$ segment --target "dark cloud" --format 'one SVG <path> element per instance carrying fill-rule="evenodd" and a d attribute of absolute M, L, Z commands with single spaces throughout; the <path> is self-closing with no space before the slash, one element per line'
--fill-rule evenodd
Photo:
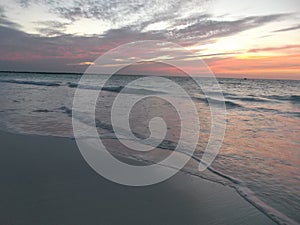
<path fill-rule="evenodd" d="M 68 0 L 64 1 L 50 0 L 16 0 L 23 7 L 27 7 L 33 4 L 40 4 L 46 6 L 50 12 L 55 14 L 62 18 L 72 21 L 84 18 L 91 18 L 101 20 L 109 21 L 115 24 L 122 24 L 127 21 L 131 25 L 135 25 L 149 21 L 155 22 L 155 20 L 170 19 L 174 19 L 181 16 L 184 13 L 188 12 L 192 9 L 198 9 L 200 13 L 202 9 L 209 0 L 191 0 L 186 2 L 179 0 L 166 1 L 156 0 L 130 0 L 126 1 L 120 0 Z"/>
<path fill-rule="evenodd" d="M 32 5 L 32 4 L 36 4 L 53 5 L 60 5 L 58 4 L 62 1 L 56 0 L 13 0 L 18 3 L 21 7 L 26 8 Z M 69 0 L 65 0 L 67 1 Z"/>
<path fill-rule="evenodd" d="M 169 35 L 172 40 L 177 41 L 183 45 L 187 45 L 194 44 L 200 41 L 210 39 L 218 38 L 228 36 L 247 30 L 257 27 L 261 26 L 269 22 L 273 22 L 281 19 L 289 15 L 287 14 L 274 14 L 276 15 L 256 16 L 243 18 L 238 20 L 230 21 L 217 21 L 210 19 L 209 15 L 202 16 L 201 19 L 197 19 L 194 23 L 189 19 L 189 23 L 193 23 L 192 24 L 182 29 L 177 30 L 175 29 L 170 31 Z"/>
<path fill-rule="evenodd" d="M 219 53 L 205 54 L 199 55 L 199 57 L 210 57 L 215 56 L 215 57 L 219 56 L 223 56 L 234 55 L 242 53 L 240 52 L 223 52 Z"/>
<path fill-rule="evenodd" d="M 256 53 L 259 52 L 274 51 L 288 50 L 291 49 L 300 49 L 300 45 L 284 45 L 286 46 L 275 47 L 259 48 L 254 49 L 250 49 L 248 52 Z"/>
<path fill-rule="evenodd" d="M 16 2 L 20 4 L 21 7 L 25 8 L 29 6 L 31 2 L 31 0 L 16 0 Z"/>
<path fill-rule="evenodd" d="M 71 23 L 64 23 L 56 21 L 36 21 L 38 22 L 34 22 L 39 25 L 52 27 L 54 29 L 64 29 L 66 26 L 67 25 Z"/>
<path fill-rule="evenodd" d="M 273 15 L 253 17 L 247 17 L 239 20 L 231 21 L 216 21 L 209 19 L 209 15 L 202 15 L 192 20 L 181 21 L 181 24 L 192 24 L 183 29 L 173 29 L 169 31 L 160 30 L 158 31 L 145 31 L 130 26 L 117 29 L 113 29 L 109 30 L 100 36 L 87 36 L 66 35 L 58 31 L 64 29 L 66 24 L 53 21 L 39 22 L 38 24 L 52 29 L 48 30 L 41 30 L 41 32 L 56 35 L 50 36 L 45 36 L 29 34 L 12 27 L 0 26 L 0 37 L 2 41 L 0 45 L 2 53 L 0 60 L 5 61 L 16 61 L 24 63 L 25 61 L 33 67 L 36 67 L 35 61 L 56 61 L 60 59 L 59 64 L 65 64 L 65 70 L 69 70 L 71 67 L 66 65 L 84 61 L 93 61 L 101 54 L 121 44 L 134 41 L 143 40 L 166 40 L 176 42 L 181 45 L 194 44 L 200 41 L 212 39 L 230 35 L 249 29 L 260 26 L 268 22 L 275 21 L 287 15 Z"/>
<path fill-rule="evenodd" d="M 41 65 L 45 65 L 44 70 L 49 71 L 49 68 L 46 62 L 51 62 L 51 66 L 54 62 L 58 62 L 59 67 L 53 68 L 56 72 L 58 68 L 64 71 L 74 71 L 75 67 L 79 71 L 83 71 L 84 67 L 72 66 L 78 63 L 85 61 L 93 61 L 102 54 L 111 49 L 121 44 L 132 41 L 162 38 L 159 36 L 155 36 L 151 34 L 142 34 L 131 30 L 123 29 L 111 30 L 102 36 L 92 36 L 88 37 L 84 36 L 64 35 L 48 37 L 37 35 L 29 34 L 16 29 L 0 26 L 0 47 L 1 51 L 0 60 L 0 70 L 9 70 L 8 65 L 11 65 L 10 61 L 23 66 L 23 69 L 33 68 L 41 69 Z M 28 66 L 25 68 L 24 65 Z"/>
<path fill-rule="evenodd" d="M 47 28 L 36 28 L 37 31 L 41 34 L 45 36 L 58 36 L 63 35 L 65 34 L 61 31 L 57 29 Z"/>
<path fill-rule="evenodd" d="M 143 0 L 131 0 L 127 1 L 117 0 L 75 0 L 70 5 L 58 4 L 51 4 L 51 11 L 54 12 L 63 17 L 71 20 L 75 20 L 81 18 L 94 18 L 102 20 L 108 20 L 114 23 L 118 23 L 123 21 L 127 18 L 136 18 L 135 22 L 147 20 L 147 17 L 154 18 L 161 14 L 162 15 L 170 14 L 174 16 L 177 11 L 181 10 L 182 1 L 178 0 L 169 1 L 165 1 L 151 0 L 147 1 Z"/>
<path fill-rule="evenodd" d="M 20 28 L 22 27 L 18 24 L 9 20 L 8 19 L 5 14 L 5 10 L 3 6 L 0 6 L 0 26 L 4 26 L 16 28 Z"/>
<path fill-rule="evenodd" d="M 70 24 L 71 23 L 64 23 L 56 21 L 40 21 L 34 23 L 38 26 L 36 29 L 41 35 L 48 36 L 57 36 L 64 35 L 66 28 L 66 26 Z"/>
<path fill-rule="evenodd" d="M 24 32 L 14 29 L 6 27 L 0 27 L 0 34 L 1 40 L 3 40 L 0 44 L 3 53 L 6 53 L 1 55 L 2 58 L 12 58 L 16 57 L 22 60 L 26 60 L 27 56 L 35 58 L 41 57 L 42 58 L 75 58 L 82 53 L 82 48 L 87 52 L 95 47 L 96 41 L 99 41 L 99 38 L 87 37 L 78 37 L 70 35 L 63 35 L 55 37 L 45 37 L 37 35 L 28 34 Z"/>
<path fill-rule="evenodd" d="M 207 14 L 197 14 L 199 15 L 184 19 L 173 19 L 173 23 L 177 26 L 168 28 L 167 30 L 145 31 L 144 30 L 152 21 L 147 21 L 139 26 L 129 26 L 119 29 L 108 30 L 103 36 L 115 40 L 120 38 L 118 37 L 124 37 L 128 42 L 132 38 L 137 40 L 146 39 L 155 39 L 172 41 L 185 46 L 194 44 L 217 38 L 229 36 L 247 30 L 264 25 L 264 24 L 282 19 L 288 16 L 288 14 L 280 14 L 248 17 L 231 21 L 219 21 L 213 20 L 211 15 Z M 162 18 L 157 18 L 154 23 L 165 21 L 166 17 Z M 185 27 L 181 29 L 178 29 L 181 25 Z"/>
<path fill-rule="evenodd" d="M 294 26 L 286 28 L 273 31 L 274 32 L 283 32 L 295 30 L 300 29 L 300 25 L 296 25 L 298 26 Z"/>

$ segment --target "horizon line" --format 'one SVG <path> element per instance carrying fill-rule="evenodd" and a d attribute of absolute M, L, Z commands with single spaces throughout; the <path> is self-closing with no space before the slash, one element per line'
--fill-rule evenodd
<path fill-rule="evenodd" d="M 84 72 L 63 72 L 61 71 L 57 72 L 37 71 L 23 71 L 5 70 L 0 70 L 0 73 L 21 73 L 30 74 L 28 73 L 37 74 L 59 74 L 64 75 L 62 74 L 73 75 L 84 75 Z M 280 78 L 264 78 L 246 77 L 248 76 L 240 77 L 220 77 L 217 75 L 216 74 L 215 78 L 220 79 L 233 79 L 252 80 L 284 80 L 295 81 L 299 81 L 299 79 Z M 132 74 L 115 74 L 113 75 L 128 76 L 160 76 L 158 75 L 154 75 Z M 169 75 L 164 75 L 161 77 L 185 77 L 187 76 Z M 109 74 L 88 74 L 91 75 L 111 75 Z M 202 76 L 202 78 L 210 78 L 208 77 Z"/>

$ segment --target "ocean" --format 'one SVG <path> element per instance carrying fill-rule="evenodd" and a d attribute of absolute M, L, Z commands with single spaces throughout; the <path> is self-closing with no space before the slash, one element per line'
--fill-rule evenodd
<path fill-rule="evenodd" d="M 300 81 L 284 80 L 238 79 L 218 79 L 224 95 L 227 115 L 227 125 L 225 137 L 220 151 L 212 165 L 203 173 L 199 172 L 197 164 L 203 153 L 210 131 L 209 111 L 207 100 L 201 91 L 188 77 L 168 77 L 187 91 L 200 113 L 201 134 L 193 159 L 196 163 L 191 163 L 182 170 L 205 179 L 231 186 L 236 189 L 238 193 L 259 209 L 281 223 L 294 221 L 300 223 L 300 113 Z M 1 106 L 0 111 L 0 129 L 9 132 L 36 135 L 47 135 L 73 138 L 72 119 L 72 111 L 73 97 L 79 80 L 81 76 L 77 74 L 17 73 L 9 73 L 1 72 L 0 77 Z M 140 108 L 134 108 L 134 118 L 131 122 L 136 135 L 142 137 L 147 135 L 147 123 L 150 117 L 159 116 L 165 119 L 170 131 L 164 143 L 163 149 L 172 151 L 179 136 L 178 129 L 178 117 L 172 107 L 162 100 L 152 98 L 147 101 L 140 102 Z M 104 86 L 102 95 L 98 99 L 96 110 L 96 123 L 100 137 L 107 139 L 115 138 L 110 119 L 110 110 L 114 99 L 127 83 L 139 78 L 141 76 L 116 75 Z M 150 83 L 145 86 L 132 88 L 125 94 L 129 96 L 140 95 L 148 96 L 157 91 L 151 87 L 156 85 Z M 98 91 L 99 87 L 92 81 L 90 85 L 83 87 L 89 91 Z M 84 111 L 81 118 L 75 118 L 85 123 Z M 107 75 L 98 75 L 97 79 L 106 79 Z M 211 97 L 214 91 L 212 86 Z M 162 160 L 159 156 L 157 160 Z"/>

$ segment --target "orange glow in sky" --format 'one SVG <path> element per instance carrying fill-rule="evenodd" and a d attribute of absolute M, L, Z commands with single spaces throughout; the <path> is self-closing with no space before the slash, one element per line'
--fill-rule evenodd
<path fill-rule="evenodd" d="M 264 78 L 281 78 L 296 79 L 300 79 L 300 55 L 285 55 L 281 56 L 275 56 L 253 57 L 244 58 L 236 57 L 213 60 L 207 63 L 214 73 L 220 76 L 225 76 L 231 73 L 235 78 L 235 76 L 240 77 L 241 75 L 245 77 Z"/>

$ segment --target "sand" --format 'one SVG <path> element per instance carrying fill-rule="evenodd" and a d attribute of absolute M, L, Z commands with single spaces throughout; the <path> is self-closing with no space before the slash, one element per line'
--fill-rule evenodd
<path fill-rule="evenodd" d="M 136 225 L 201 225 L 221 224 L 240 225 L 245 224 L 254 225 L 275 224 L 275 223 L 236 193 L 232 188 L 180 172 L 168 180 L 159 184 L 145 187 L 131 187 L 119 185 L 105 179 L 93 171 L 83 159 L 74 140 L 63 138 L 13 134 L 1 132 L 0 184 L 0 225 L 92 225 L 96 224 L 107 225 Z"/>

